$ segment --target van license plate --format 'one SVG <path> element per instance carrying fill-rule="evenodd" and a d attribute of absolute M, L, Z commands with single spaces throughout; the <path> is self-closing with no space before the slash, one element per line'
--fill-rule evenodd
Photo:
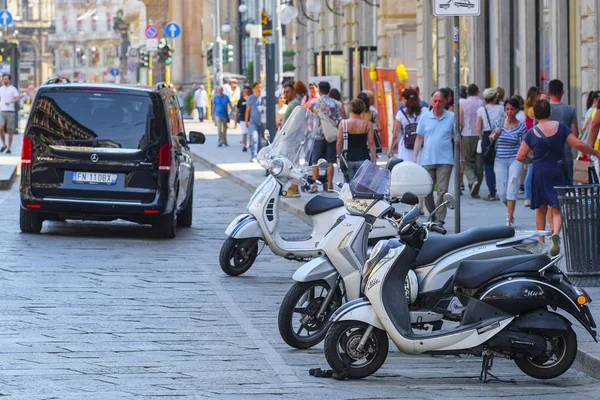
<path fill-rule="evenodd" d="M 73 183 L 82 184 L 94 184 L 115 185 L 117 180 L 117 174 L 100 173 L 84 172 L 73 172 Z"/>

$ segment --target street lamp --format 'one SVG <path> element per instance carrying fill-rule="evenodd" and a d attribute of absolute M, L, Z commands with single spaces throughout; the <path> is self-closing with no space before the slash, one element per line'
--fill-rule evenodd
<path fill-rule="evenodd" d="M 239 5 L 238 10 L 242 15 L 248 11 L 248 6 L 244 3 L 243 2 Z"/>
<path fill-rule="evenodd" d="M 231 25 L 230 25 L 228 20 L 225 20 L 224 24 L 221 26 L 221 30 L 222 32 L 227 34 L 228 33 L 231 31 Z"/>
<path fill-rule="evenodd" d="M 292 21 L 298 17 L 298 10 L 291 2 L 289 3 L 284 5 L 282 10 L 280 14 L 280 22 L 285 25 L 289 25 Z"/>

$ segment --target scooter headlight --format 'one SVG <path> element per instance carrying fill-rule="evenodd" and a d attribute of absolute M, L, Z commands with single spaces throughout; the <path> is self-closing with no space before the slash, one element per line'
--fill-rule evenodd
<path fill-rule="evenodd" d="M 386 263 L 390 260 L 397 257 L 398 254 L 402 251 L 404 244 L 397 239 L 390 240 L 379 241 L 372 251 L 371 256 L 367 261 L 361 271 L 362 279 L 361 290 L 364 294 L 365 287 L 370 277 L 382 267 Z"/>
<path fill-rule="evenodd" d="M 269 163 L 269 167 L 268 169 L 269 173 L 273 176 L 279 176 L 282 172 L 284 168 L 284 161 L 278 158 L 273 160 Z"/>
<path fill-rule="evenodd" d="M 372 205 L 377 200 L 369 199 L 354 199 L 349 185 L 345 184 L 342 188 L 340 192 L 339 197 L 344 203 L 345 208 L 351 213 L 358 214 L 364 214 Z"/>

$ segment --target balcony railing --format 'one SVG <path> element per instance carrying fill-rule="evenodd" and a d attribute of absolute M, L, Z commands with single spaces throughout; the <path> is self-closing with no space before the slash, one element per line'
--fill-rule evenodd
<path fill-rule="evenodd" d="M 113 40 L 121 40 L 121 37 L 118 33 L 110 31 L 98 32 L 70 32 L 56 33 L 49 35 L 49 42 L 52 43 L 68 42 L 81 41 L 90 41 Z"/>

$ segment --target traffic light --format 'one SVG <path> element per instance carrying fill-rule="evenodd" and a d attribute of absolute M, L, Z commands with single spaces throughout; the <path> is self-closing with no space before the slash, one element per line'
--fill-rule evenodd
<path fill-rule="evenodd" d="M 234 49 L 233 45 L 229 44 L 225 44 L 223 48 L 223 63 L 225 64 L 229 64 L 234 62 L 233 57 L 234 59 Z"/>
<path fill-rule="evenodd" d="M 214 44 L 211 42 L 207 45 L 206 54 L 207 66 L 212 67 L 213 65 L 213 48 Z"/>
<path fill-rule="evenodd" d="M 141 52 L 140 54 L 141 64 L 143 67 L 149 67 L 149 54 L 145 52 Z"/>
<path fill-rule="evenodd" d="M 161 58 L 165 65 L 170 65 L 172 62 L 172 58 L 173 50 L 167 45 L 165 45 L 161 50 Z"/>

